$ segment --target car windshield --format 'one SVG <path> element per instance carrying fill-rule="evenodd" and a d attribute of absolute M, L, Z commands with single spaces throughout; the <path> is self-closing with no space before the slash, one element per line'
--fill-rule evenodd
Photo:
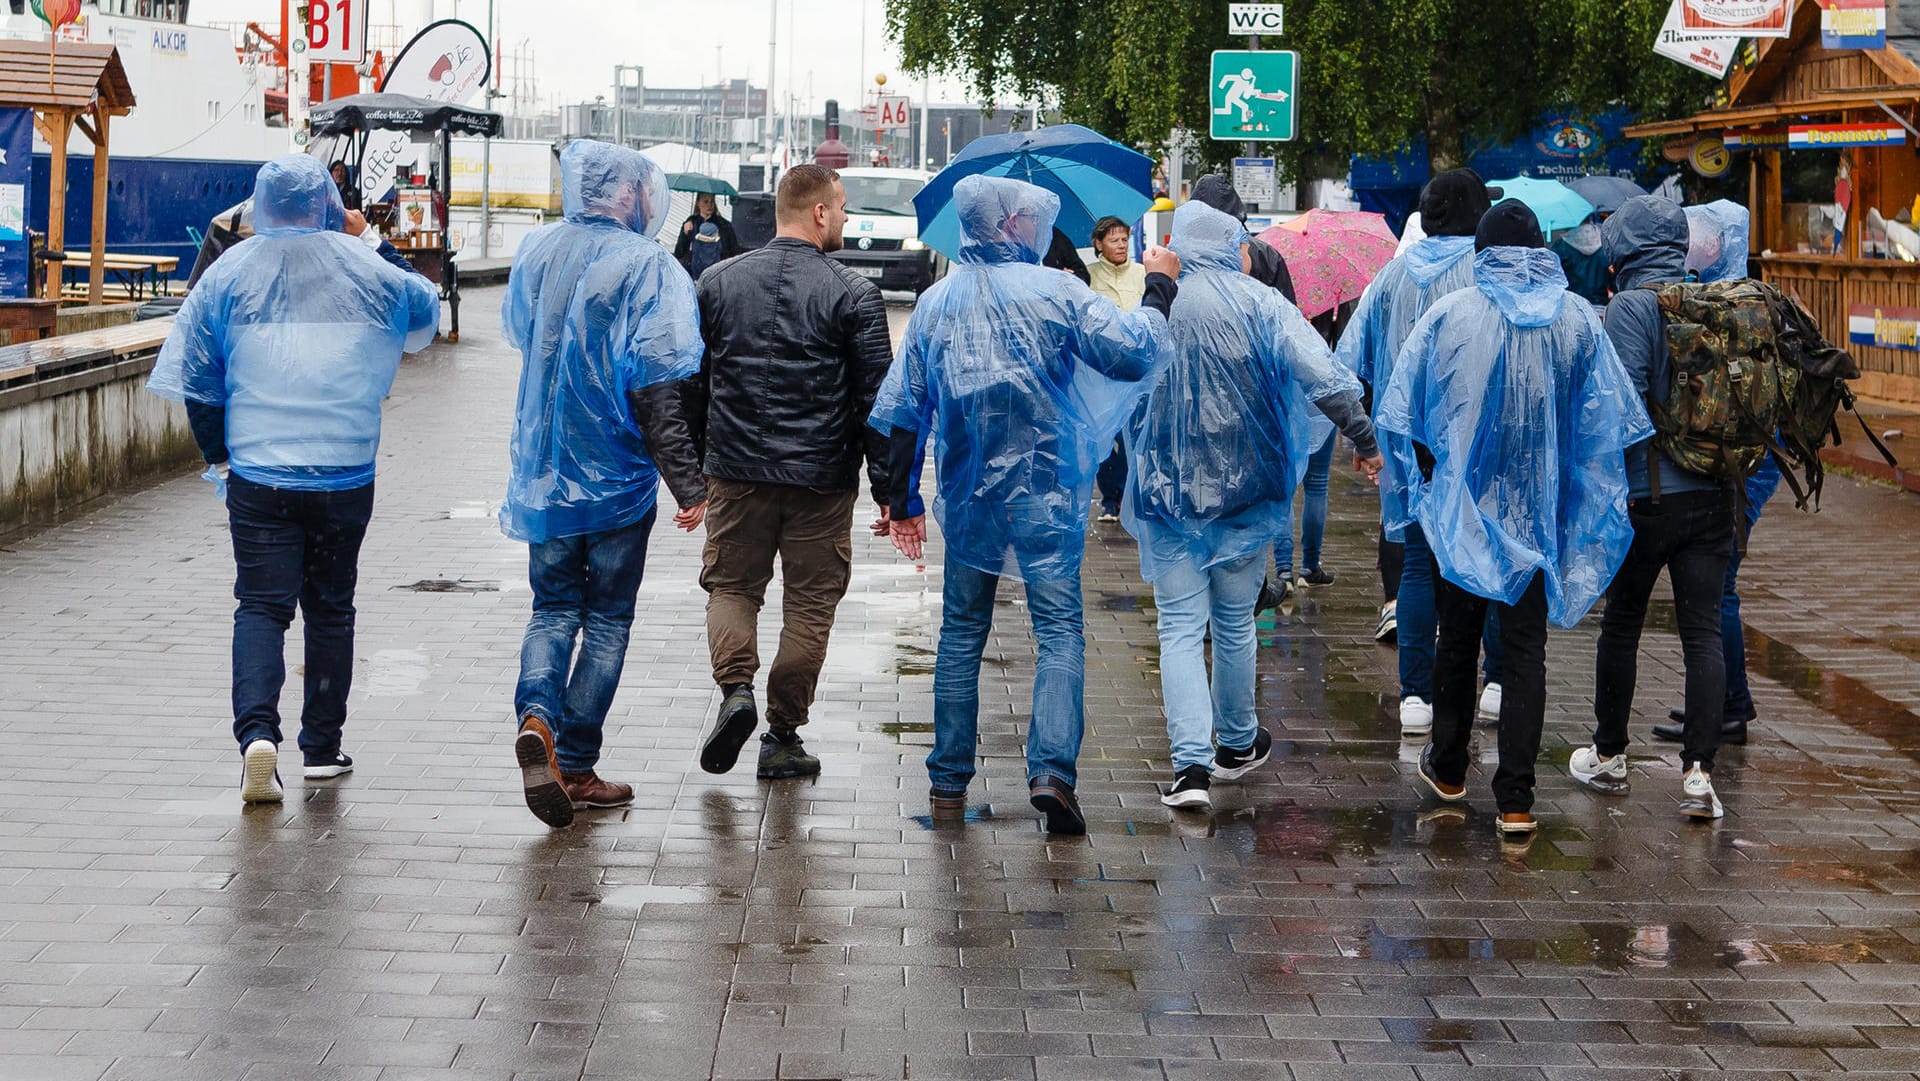
<path fill-rule="evenodd" d="M 847 210 L 849 214 L 913 216 L 916 212 L 911 199 L 925 184 L 922 180 L 913 177 L 843 176 L 841 180 L 847 195 Z"/>

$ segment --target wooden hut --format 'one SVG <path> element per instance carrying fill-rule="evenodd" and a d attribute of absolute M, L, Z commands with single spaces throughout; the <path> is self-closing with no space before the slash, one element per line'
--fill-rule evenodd
<path fill-rule="evenodd" d="M 50 252 L 64 252 L 68 145 L 75 127 L 94 145 L 89 302 L 100 303 L 103 287 L 109 168 L 109 118 L 128 114 L 136 102 L 115 46 L 61 41 L 56 49 L 47 41 L 0 41 L 0 108 L 34 109 L 36 129 L 49 145 L 51 154 L 46 249 Z M 62 266 L 51 260 L 46 269 L 46 296 L 60 297 Z"/>
<path fill-rule="evenodd" d="M 1669 138 L 1723 142 L 1748 177 L 1752 250 L 1762 278 L 1796 294 L 1812 309 L 1830 339 L 1848 344 L 1864 371 L 1860 392 L 1883 399 L 1920 402 L 1920 192 L 1920 9 L 1920 0 L 1888 0 L 1886 46 L 1866 49 L 1827 49 L 1822 43 L 1820 3 L 1800 0 L 1794 6 L 1789 37 L 1758 40 L 1753 61 L 1728 77 L 1723 106 L 1687 118 L 1629 126 L 1628 136 Z"/>

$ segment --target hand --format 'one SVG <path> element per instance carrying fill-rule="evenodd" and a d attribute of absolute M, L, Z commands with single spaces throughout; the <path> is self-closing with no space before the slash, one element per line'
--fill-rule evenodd
<path fill-rule="evenodd" d="M 345 213 L 345 219 L 344 230 L 348 235 L 359 236 L 368 228 L 368 223 L 362 212 L 358 210 L 348 209 Z"/>
<path fill-rule="evenodd" d="M 692 235 L 696 227 L 694 221 L 691 218 L 683 224 L 683 235 Z"/>
<path fill-rule="evenodd" d="M 1383 459 L 1380 455 L 1364 458 L 1356 454 L 1354 461 L 1355 468 L 1365 473 L 1370 481 L 1377 485 L 1379 481 L 1379 476 L 1384 464 Z"/>
<path fill-rule="evenodd" d="M 1142 262 L 1147 273 L 1162 273 L 1171 278 L 1177 278 L 1181 268 L 1181 262 L 1178 256 L 1168 249 L 1155 245 L 1146 249 L 1143 255 Z"/>
<path fill-rule="evenodd" d="M 882 505 L 879 516 L 870 526 L 873 535 L 880 537 L 889 536 L 891 529 L 890 506 Z"/>
<path fill-rule="evenodd" d="M 908 559 L 918 561 L 922 558 L 926 536 L 925 515 L 908 519 L 891 521 L 891 533 L 893 544 L 900 553 Z"/>
<path fill-rule="evenodd" d="M 699 503 L 681 510 L 673 516 L 675 525 L 685 531 L 691 531 L 702 526 L 708 505 L 707 501 L 703 500 Z"/>

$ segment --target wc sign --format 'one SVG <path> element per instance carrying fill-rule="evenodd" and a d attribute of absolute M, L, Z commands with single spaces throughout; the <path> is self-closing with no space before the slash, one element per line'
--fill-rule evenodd
<path fill-rule="evenodd" d="M 1283 5 L 1276 3 L 1230 3 L 1228 32 L 1236 36 L 1279 35 L 1283 29 Z"/>

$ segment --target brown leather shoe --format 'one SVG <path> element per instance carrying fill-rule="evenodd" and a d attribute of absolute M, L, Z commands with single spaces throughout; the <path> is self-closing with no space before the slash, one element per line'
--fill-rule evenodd
<path fill-rule="evenodd" d="M 578 774 L 564 773 L 560 775 L 561 783 L 571 801 L 572 809 L 602 809 L 623 806 L 632 803 L 634 790 L 630 785 L 612 782 L 601 778 L 592 770 Z"/>
<path fill-rule="evenodd" d="M 573 807 L 564 789 L 554 757 L 554 739 L 549 725 L 535 714 L 524 717 L 514 745 L 516 759 L 521 771 L 525 798 L 530 811 L 544 823 L 553 828 L 564 828 L 572 823 Z"/>

